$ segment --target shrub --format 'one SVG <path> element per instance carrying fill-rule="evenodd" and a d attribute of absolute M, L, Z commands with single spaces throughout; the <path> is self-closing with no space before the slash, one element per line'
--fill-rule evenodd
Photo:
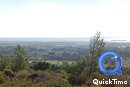
<path fill-rule="evenodd" d="M 67 78 L 71 75 L 66 72 L 67 71 L 61 70 L 57 70 L 56 73 L 58 73 L 62 75 L 62 78 L 68 79 Z"/>
<path fill-rule="evenodd" d="M 36 62 L 38 63 L 34 64 L 33 69 L 36 70 L 45 70 L 49 68 L 50 66 L 50 64 L 46 62 Z"/>
<path fill-rule="evenodd" d="M 5 80 L 4 76 L 2 72 L 0 72 L 0 84 L 4 83 L 4 82 L 6 79 Z"/>
<path fill-rule="evenodd" d="M 83 78 L 79 76 L 73 76 L 73 75 L 69 77 L 68 80 L 71 85 L 79 85 L 77 86 L 84 84 L 85 84 L 85 82 L 84 78 Z"/>
<path fill-rule="evenodd" d="M 25 70 L 23 71 L 21 71 L 17 73 L 16 74 L 17 79 L 22 80 L 26 80 L 29 75 L 29 71 Z"/>
<path fill-rule="evenodd" d="M 32 82 L 26 81 L 14 80 L 7 80 L 7 81 L 1 84 L 0 87 L 37 87 L 32 85 L 34 84 L 30 83 Z"/>
<path fill-rule="evenodd" d="M 46 82 L 44 87 L 71 87 L 73 86 L 69 84 L 68 81 L 62 79 L 58 79 L 56 80 L 51 80 Z"/>
<path fill-rule="evenodd" d="M 35 81 L 35 79 L 39 77 L 39 75 L 35 73 L 32 74 L 27 77 L 32 80 L 33 84 Z"/>
<path fill-rule="evenodd" d="M 4 69 L 3 74 L 6 76 L 10 77 L 14 77 L 14 74 L 12 70 L 8 69 Z"/>

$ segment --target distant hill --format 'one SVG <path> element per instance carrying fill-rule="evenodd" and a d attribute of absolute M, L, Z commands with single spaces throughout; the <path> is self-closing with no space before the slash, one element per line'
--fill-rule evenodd
<path fill-rule="evenodd" d="M 88 42 L 90 38 L 91 37 L 87 37 L 85 38 L 0 38 L 0 41 L 7 41 L 20 42 L 31 42 L 29 41 L 33 42 L 31 41 L 45 42 Z M 130 42 L 130 38 L 126 37 L 104 37 L 104 40 L 110 42 Z"/>
<path fill-rule="evenodd" d="M 0 41 L 11 41 L 18 42 L 16 41 L 21 42 L 31 42 L 29 41 L 33 42 L 31 41 L 45 42 L 80 42 L 80 41 L 84 42 L 89 41 L 89 38 L 0 38 Z"/>

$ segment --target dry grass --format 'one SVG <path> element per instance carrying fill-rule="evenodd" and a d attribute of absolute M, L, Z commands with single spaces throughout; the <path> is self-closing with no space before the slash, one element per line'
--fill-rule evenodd
<path fill-rule="evenodd" d="M 48 60 L 45 62 L 48 62 L 52 64 L 62 64 L 64 62 L 68 62 L 70 64 L 76 61 L 62 61 L 52 60 Z"/>

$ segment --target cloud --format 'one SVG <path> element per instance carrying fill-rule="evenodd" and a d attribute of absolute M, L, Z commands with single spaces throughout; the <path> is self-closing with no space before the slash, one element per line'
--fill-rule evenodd
<path fill-rule="evenodd" d="M 129 22 L 130 24 L 130 14 L 129 9 L 130 7 L 130 3 L 116 4 L 105 4 L 92 6 L 90 5 L 69 5 L 51 2 L 43 2 L 45 3 L 36 4 L 31 6 L 18 8 L 15 8 L 15 10 L 9 11 L 1 12 L 0 17 L 0 37 L 88 37 L 94 35 L 97 30 L 98 30 L 102 32 L 103 36 L 108 37 L 130 37 L 129 32 L 130 27 Z"/>

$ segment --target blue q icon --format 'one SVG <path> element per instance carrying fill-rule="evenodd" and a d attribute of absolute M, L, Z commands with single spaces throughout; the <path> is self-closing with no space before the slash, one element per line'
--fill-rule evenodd
<path fill-rule="evenodd" d="M 102 54 L 100 58 L 99 59 L 98 64 L 100 71 L 104 73 L 105 74 L 110 75 L 119 74 L 117 75 L 122 75 L 121 67 L 122 65 L 122 61 L 119 55 L 113 52 L 107 52 L 103 54 Z M 103 64 L 104 60 L 106 57 L 114 57 L 114 60 L 116 60 L 117 64 L 116 62 L 116 66 L 115 69 L 109 70 L 106 69 Z M 110 62 L 114 61 L 112 59 L 111 61 L 108 62 Z"/>

